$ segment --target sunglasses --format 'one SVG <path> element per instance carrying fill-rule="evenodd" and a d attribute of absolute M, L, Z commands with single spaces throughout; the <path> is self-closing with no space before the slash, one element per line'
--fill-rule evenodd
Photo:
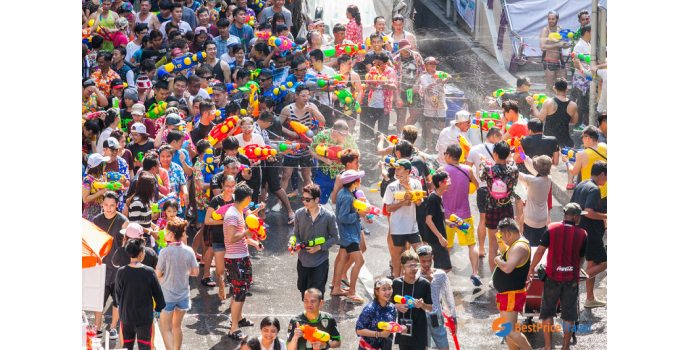
<path fill-rule="evenodd" d="M 212 79 L 212 76 L 203 76 L 205 77 L 200 77 L 200 78 L 208 80 Z"/>
<path fill-rule="evenodd" d="M 262 82 L 263 82 L 267 80 L 272 80 L 272 78 L 261 78 L 259 79 L 261 83 Z"/>
<path fill-rule="evenodd" d="M 244 125 L 246 126 L 241 126 L 241 129 L 244 130 L 249 130 L 253 128 L 253 126 L 251 125 Z"/>
<path fill-rule="evenodd" d="M 417 268 L 421 265 L 418 263 L 413 263 L 409 264 L 403 264 L 407 267 Z"/>
<path fill-rule="evenodd" d="M 344 133 L 340 131 L 336 130 L 337 133 L 344 137 L 347 137 L 348 135 L 348 133 L 346 132 Z"/>
<path fill-rule="evenodd" d="M 299 72 L 305 71 L 308 69 L 306 68 L 302 69 L 294 69 Z"/>
<path fill-rule="evenodd" d="M 312 201 L 313 200 L 315 199 L 313 198 L 307 197 L 301 196 L 303 197 L 300 197 L 302 201 L 304 201 L 308 203 Z"/>

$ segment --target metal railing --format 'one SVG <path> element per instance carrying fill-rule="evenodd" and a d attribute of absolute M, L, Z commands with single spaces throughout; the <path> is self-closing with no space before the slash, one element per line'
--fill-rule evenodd
<path fill-rule="evenodd" d="M 506 0 L 501 0 L 501 4 L 502 8 L 505 13 L 508 24 L 508 29 L 510 34 L 519 40 L 519 43 L 514 43 L 511 39 L 511 45 L 518 61 L 521 62 L 524 47 L 524 43 L 523 38 L 519 34 L 514 31 L 510 15 L 507 6 Z"/>

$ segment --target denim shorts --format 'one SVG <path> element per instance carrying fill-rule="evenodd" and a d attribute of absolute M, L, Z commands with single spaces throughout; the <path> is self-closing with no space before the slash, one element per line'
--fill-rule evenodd
<path fill-rule="evenodd" d="M 191 309 L 189 296 L 184 299 L 180 301 L 174 302 L 170 302 L 166 301 L 166 305 L 164 309 L 161 311 L 166 312 L 172 312 L 176 309 L 180 310 L 181 311 L 187 311 Z"/>
<path fill-rule="evenodd" d="M 225 252 L 226 248 L 224 243 L 212 243 L 212 248 L 214 253 L 217 252 Z"/>
<path fill-rule="evenodd" d="M 446 328 L 443 323 L 443 319 L 438 320 L 441 324 L 437 327 L 432 327 L 427 313 L 427 322 L 429 333 L 428 331 L 430 337 L 432 341 L 430 344 L 435 344 L 434 348 L 438 349 L 449 348 L 449 344 L 447 338 Z"/>

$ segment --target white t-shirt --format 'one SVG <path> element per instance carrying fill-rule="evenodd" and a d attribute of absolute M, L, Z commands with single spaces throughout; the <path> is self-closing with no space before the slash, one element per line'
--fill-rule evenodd
<path fill-rule="evenodd" d="M 265 143 L 262 136 L 260 134 L 252 133 L 250 142 L 245 142 L 243 136 L 244 135 L 237 135 L 236 138 L 237 139 L 240 146 L 240 147 L 244 147 L 247 145 L 251 144 L 255 144 L 261 146 L 265 146 Z"/>
<path fill-rule="evenodd" d="M 280 339 L 278 339 L 280 345 L 280 349 L 278 350 L 287 350 L 286 344 L 284 340 Z M 273 342 L 271 342 L 271 344 L 270 348 L 265 348 L 262 343 L 261 346 L 261 350 L 277 350 L 279 349 L 274 349 L 275 347 L 274 345 L 275 341 Z"/>
<path fill-rule="evenodd" d="M 552 179 L 550 175 L 546 177 L 542 176 L 537 177 L 519 172 L 519 180 L 527 185 L 527 193 L 526 204 L 524 212 L 524 223 L 533 228 L 541 228 L 546 226 L 548 222 L 548 195 L 551 188 Z"/>
<path fill-rule="evenodd" d="M 134 53 L 140 49 L 141 49 L 141 45 L 137 45 L 134 41 L 130 41 L 126 46 L 126 52 L 125 61 L 129 63 Z"/>
<path fill-rule="evenodd" d="M 328 77 L 333 77 L 337 73 L 330 67 L 324 65 L 320 73 L 313 68 L 309 68 L 306 74 L 320 75 L 324 75 Z M 330 92 L 315 91 L 314 94 L 314 98 L 318 98 L 323 105 L 331 105 L 330 96 Z"/>
<path fill-rule="evenodd" d="M 481 162 L 481 158 L 480 155 L 482 155 L 491 161 L 493 158 L 491 153 L 487 152 L 487 147 L 489 152 L 493 152 L 494 144 L 487 143 L 476 145 L 471 148 L 467 161 L 473 163 L 472 167 L 480 187 L 486 187 L 486 183 L 482 181 L 478 175 L 479 170 L 479 166 Z"/>
<path fill-rule="evenodd" d="M 590 55 L 591 53 L 591 45 L 583 40 L 581 38 L 575 46 L 573 52 L 578 53 L 580 53 Z M 589 69 L 590 65 L 583 60 L 580 60 L 581 65 L 586 69 Z"/>
<path fill-rule="evenodd" d="M 107 126 L 103 131 L 98 139 L 97 144 L 96 153 L 103 155 L 103 142 L 109 138 L 112 131 L 114 131 L 111 127 Z"/>
<path fill-rule="evenodd" d="M 221 55 L 220 60 L 225 62 L 229 64 L 232 67 L 234 67 L 235 63 L 235 59 L 236 60 L 234 56 L 230 56 L 230 54 L 229 53 L 225 53 Z"/>
<path fill-rule="evenodd" d="M 190 95 L 188 105 L 189 107 L 193 106 L 193 100 L 198 96 L 200 96 L 205 99 L 210 99 L 210 97 L 207 91 L 201 88 L 200 88 L 196 95 Z"/>
<path fill-rule="evenodd" d="M 419 230 L 416 219 L 416 205 L 413 204 L 409 206 L 403 206 L 391 213 L 390 222 L 390 231 L 392 235 L 400 235 L 418 233 Z M 404 200 L 394 200 L 394 192 L 401 192 L 407 190 L 396 179 L 396 181 L 388 185 L 386 192 L 383 199 L 384 204 L 390 205 L 399 203 Z M 420 181 L 415 179 L 409 178 L 409 185 L 412 190 L 421 190 L 423 189 Z"/>
<path fill-rule="evenodd" d="M 597 70 L 596 74 L 602 78 L 602 84 L 601 93 L 597 107 L 597 112 L 602 112 L 606 110 L 607 110 L 607 69 L 597 69 Z"/>
<path fill-rule="evenodd" d="M 186 22 L 182 20 L 178 23 L 179 30 L 184 37 L 185 32 L 192 31 L 192 30 L 191 26 Z M 161 31 L 165 40 L 167 40 L 167 34 L 165 31 L 165 27 L 171 20 L 165 22 L 161 24 Z"/>
<path fill-rule="evenodd" d="M 459 143 L 458 136 L 462 136 L 469 140 L 467 133 L 463 132 L 454 124 L 450 126 L 445 128 L 440 132 L 436 147 L 435 149 L 438 154 L 437 159 L 438 164 L 439 163 L 440 167 L 444 167 L 446 165 L 445 160 L 444 153 L 449 145 Z M 467 158 L 468 154 L 464 156 Z"/>

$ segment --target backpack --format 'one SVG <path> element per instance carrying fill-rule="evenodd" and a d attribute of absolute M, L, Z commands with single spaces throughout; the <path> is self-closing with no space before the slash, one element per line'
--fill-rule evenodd
<path fill-rule="evenodd" d="M 489 192 L 493 198 L 498 199 L 500 204 L 500 199 L 505 199 L 508 195 L 508 188 L 506 183 L 501 179 L 494 179 L 492 171 L 492 167 L 489 167 L 489 169 L 492 180 L 491 189 L 490 187 Z"/>

